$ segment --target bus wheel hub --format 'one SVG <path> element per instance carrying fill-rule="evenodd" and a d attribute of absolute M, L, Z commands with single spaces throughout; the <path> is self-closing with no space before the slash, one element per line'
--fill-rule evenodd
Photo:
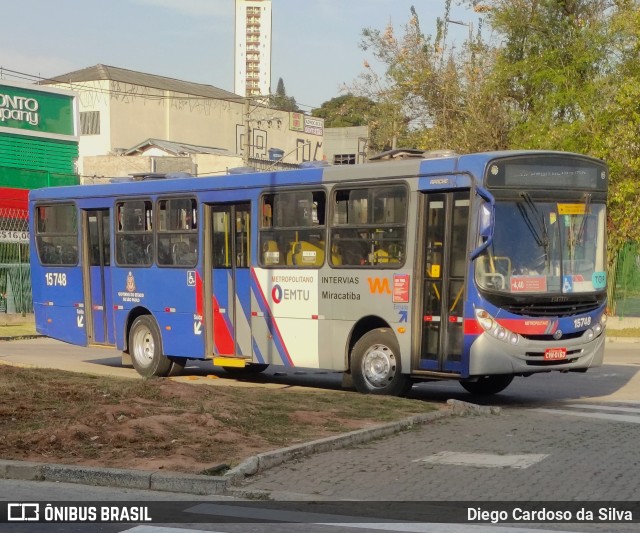
<path fill-rule="evenodd" d="M 395 356 L 389 347 L 384 345 L 379 344 L 371 347 L 367 352 L 363 360 L 363 368 L 365 377 L 372 385 L 380 387 L 384 386 L 393 379 L 396 369 Z"/>

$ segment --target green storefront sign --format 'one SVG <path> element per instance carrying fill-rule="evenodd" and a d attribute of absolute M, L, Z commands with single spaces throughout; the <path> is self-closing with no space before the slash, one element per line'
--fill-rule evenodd
<path fill-rule="evenodd" d="M 73 96 L 29 89 L 0 84 L 0 127 L 12 128 L 44 133 L 75 136 L 73 109 Z"/>

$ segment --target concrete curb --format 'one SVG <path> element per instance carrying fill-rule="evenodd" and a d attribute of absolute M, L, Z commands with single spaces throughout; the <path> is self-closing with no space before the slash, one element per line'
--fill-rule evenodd
<path fill-rule="evenodd" d="M 226 493 L 229 489 L 249 476 L 259 473 L 288 461 L 309 455 L 369 442 L 436 420 L 451 416 L 458 416 L 470 414 L 500 414 L 500 408 L 480 406 L 456 400 L 447 400 L 448 409 L 416 415 L 400 421 L 317 440 L 306 443 L 256 455 L 249 458 L 222 476 L 212 476 L 171 472 L 164 472 L 64 465 L 8 460 L 0 460 L 0 479 L 60 482 L 135 489 L 173 492 L 202 495 L 218 495 Z"/>
<path fill-rule="evenodd" d="M 26 335 L 8 336 L 0 336 L 0 341 L 9 341 L 26 340 L 39 338 L 44 337 L 44 335 L 38 334 L 24 334 Z"/>

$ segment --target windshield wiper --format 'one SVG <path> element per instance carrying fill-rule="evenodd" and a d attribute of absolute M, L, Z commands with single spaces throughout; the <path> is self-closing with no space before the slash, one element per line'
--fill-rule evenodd
<path fill-rule="evenodd" d="M 592 197 L 591 193 L 585 193 L 585 211 L 582 219 L 577 238 L 578 242 L 582 241 L 585 228 L 586 224 L 587 216 L 588 216 L 591 203 L 591 199 Z"/>
<path fill-rule="evenodd" d="M 523 192 L 519 195 L 524 199 L 525 204 L 517 204 L 520 211 L 524 219 L 531 231 L 538 246 L 542 246 L 547 253 L 549 241 L 548 236 L 548 229 L 546 223 L 544 214 L 534 202 L 528 192 Z M 527 210 L 528 209 L 536 219 L 537 227 L 535 227 Z"/>

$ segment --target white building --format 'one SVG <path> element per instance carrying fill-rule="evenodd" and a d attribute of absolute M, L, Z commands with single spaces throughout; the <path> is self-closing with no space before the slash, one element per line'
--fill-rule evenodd
<path fill-rule="evenodd" d="M 271 94 L 271 69 L 272 15 L 271 0 L 236 0 L 235 23 L 235 41 L 234 90 L 236 94 L 243 96 L 265 96 Z"/>
<path fill-rule="evenodd" d="M 272 153 L 282 154 L 282 164 L 297 164 L 323 158 L 323 120 L 299 114 L 276 110 L 252 104 L 247 115 L 244 98 L 215 87 L 104 65 L 98 65 L 58 76 L 42 83 L 78 92 L 80 125 L 79 158 L 80 175 L 91 176 L 125 175 L 129 172 L 160 171 L 149 166 L 157 165 L 156 157 L 175 156 L 171 151 L 161 150 L 164 154 L 143 153 L 137 148 L 147 140 L 164 141 L 191 147 L 182 150 L 184 157 L 191 157 L 199 174 L 221 170 L 236 165 L 245 153 L 247 129 L 249 140 L 248 159 L 270 161 Z M 146 156 L 149 162 L 131 160 L 127 153 Z M 194 160 L 199 151 L 198 159 L 209 158 L 209 164 Z M 197 148 L 207 147 L 207 155 Z M 220 165 L 209 166 L 215 160 Z M 111 162 L 104 157 L 115 158 Z M 183 170 L 192 171 L 190 166 Z"/>
<path fill-rule="evenodd" d="M 330 163 L 334 165 L 348 165 L 361 164 L 366 162 L 369 156 L 368 142 L 369 138 L 369 130 L 368 126 L 349 127 L 325 128 L 323 148 L 324 158 Z"/>

